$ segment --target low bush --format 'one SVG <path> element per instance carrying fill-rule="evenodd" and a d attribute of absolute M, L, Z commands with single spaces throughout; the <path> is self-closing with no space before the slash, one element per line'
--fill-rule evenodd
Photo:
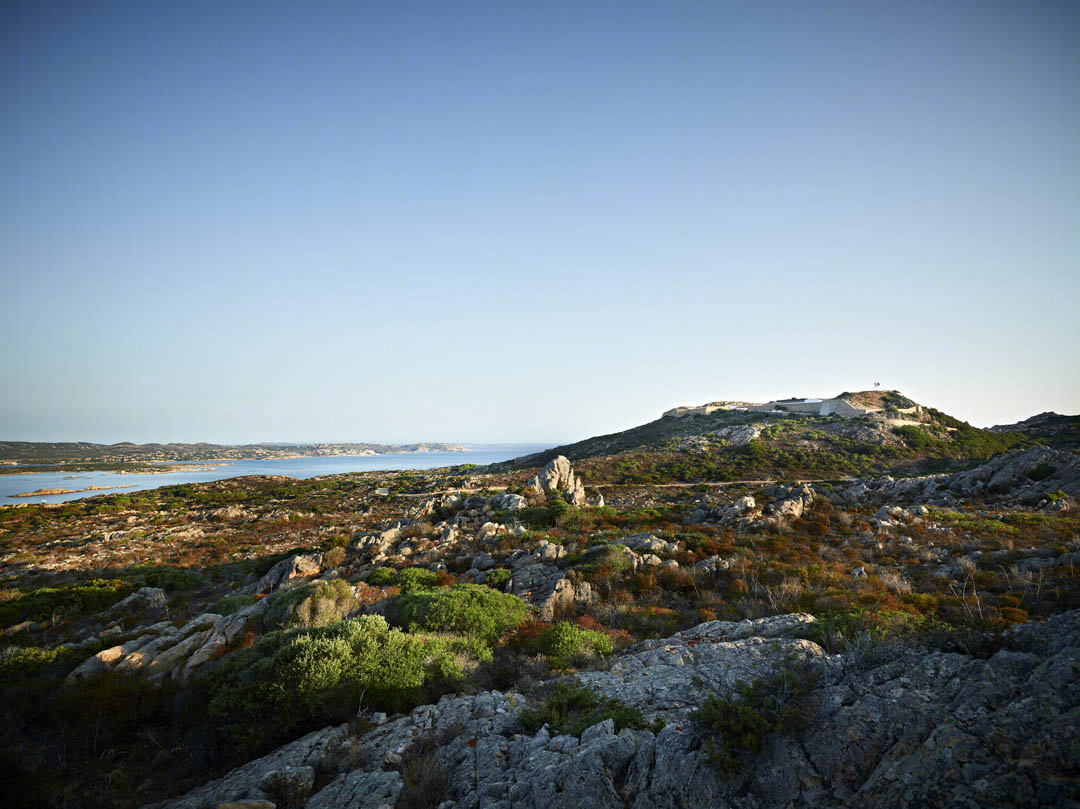
<path fill-rule="evenodd" d="M 0 689 L 28 680 L 45 680 L 64 676 L 85 658 L 94 653 L 95 649 L 81 650 L 64 647 L 43 648 L 39 647 L 13 647 L 0 651 Z"/>
<path fill-rule="evenodd" d="M 423 568 L 412 567 L 399 570 L 395 585 L 401 589 L 402 593 L 410 593 L 432 588 L 438 586 L 438 576 L 436 572 Z"/>
<path fill-rule="evenodd" d="M 568 668 L 576 658 L 591 655 L 609 655 L 614 653 L 614 643 L 609 636 L 600 631 L 584 629 L 564 621 L 541 631 L 536 641 L 535 650 L 546 656 L 552 668 Z"/>
<path fill-rule="evenodd" d="M 254 603 L 257 600 L 250 596 L 240 595 L 222 597 L 210 607 L 209 612 L 221 615 L 230 615 Z"/>
<path fill-rule="evenodd" d="M 532 530 L 551 528 L 573 521 L 583 512 L 558 496 L 554 496 L 549 498 L 545 505 L 533 506 L 513 512 L 506 512 L 500 515 L 504 519 L 512 518 Z"/>
<path fill-rule="evenodd" d="M 285 626 L 322 626 L 342 620 L 357 604 L 352 586 L 342 578 L 329 581 L 320 581 L 304 585 L 279 597 L 280 606 L 276 610 L 281 617 L 281 624 Z"/>
<path fill-rule="evenodd" d="M 0 627 L 8 627 L 26 620 L 41 622 L 56 619 L 75 619 L 104 610 L 135 590 L 132 582 L 120 579 L 92 579 L 82 584 L 56 588 L 41 588 L 4 602 L 0 603 Z"/>
<path fill-rule="evenodd" d="M 504 568 L 496 568 L 488 571 L 484 581 L 484 585 L 495 590 L 500 591 L 504 590 L 511 577 L 511 570 Z"/>
<path fill-rule="evenodd" d="M 641 730 L 648 727 L 640 711 L 613 698 L 602 697 L 590 689 L 575 683 L 561 682 L 548 688 L 543 694 L 544 702 L 536 708 L 527 708 L 521 712 L 519 721 L 526 730 L 534 734 L 547 723 L 552 733 L 579 736 L 584 730 L 609 718 L 614 721 L 616 734 L 624 728 Z"/>
<path fill-rule="evenodd" d="M 160 588 L 169 592 L 183 592 L 197 589 L 205 584 L 206 580 L 202 573 L 191 569 L 164 565 L 140 566 L 128 569 L 126 573 L 138 586 L 147 586 Z"/>
<path fill-rule="evenodd" d="M 722 776 L 732 775 L 742 769 L 749 755 L 759 753 L 768 734 L 792 732 L 802 729 L 806 721 L 805 700 L 815 681 L 807 666 L 788 661 L 770 677 L 737 684 L 734 697 L 710 696 L 690 718 L 703 724 L 709 732 L 705 745 L 709 760 Z"/>
<path fill-rule="evenodd" d="M 449 589 L 428 590 L 402 594 L 397 601 L 400 623 L 411 631 L 426 630 L 437 632 L 455 632 L 480 639 L 489 646 L 493 646 L 504 633 L 521 623 L 529 614 L 529 607 L 520 598 L 480 585 L 462 584 Z"/>
<path fill-rule="evenodd" d="M 462 669 L 444 641 L 432 642 L 389 628 L 381 616 L 363 616 L 320 628 L 271 633 L 249 649 L 233 653 L 204 683 L 210 694 L 210 714 L 220 732 L 238 749 L 253 753 L 293 737 L 297 733 L 351 718 L 361 704 L 389 711 L 407 710 L 420 702 L 452 687 Z"/>
<path fill-rule="evenodd" d="M 368 575 L 367 582 L 370 585 L 376 587 L 386 586 L 396 582 L 398 574 L 395 569 L 388 567 L 378 567 Z"/>

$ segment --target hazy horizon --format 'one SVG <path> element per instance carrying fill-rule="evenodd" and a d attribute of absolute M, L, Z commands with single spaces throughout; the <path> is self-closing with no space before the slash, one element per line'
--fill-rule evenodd
<path fill-rule="evenodd" d="M 741 4 L 356 5 L 347 3 L 101 4 L 89 7 L 44 3 L 4 5 L 0 18 L 0 435 L 4 440 L 252 443 L 351 440 L 376 442 L 565 443 L 650 422 L 671 407 L 721 399 L 766 400 L 873 388 L 875 382 L 978 426 L 1015 422 L 1044 411 L 1080 413 L 1080 7 L 1067 3 Z"/>
<path fill-rule="evenodd" d="M 516 441 L 492 441 L 481 438 L 452 438 L 424 436 L 391 441 L 365 437 L 344 438 L 340 437 L 314 437 L 302 440 L 290 439 L 274 439 L 210 440 L 198 438 L 179 438 L 134 440 L 121 438 L 113 440 L 100 440 L 89 438 L 48 438 L 36 439 L 12 438 L 0 435 L 0 441 L 28 441 L 46 443 L 86 442 L 108 445 L 122 443 L 147 444 L 159 444 L 180 443 L 185 444 L 206 443 L 230 446 L 264 444 L 299 444 L 366 443 L 390 445 L 404 445 L 420 443 L 433 443 L 502 446 L 541 445 L 549 447 L 571 443 L 604 434 L 617 432 L 647 423 L 660 417 L 661 412 L 657 412 L 650 417 L 595 433 L 567 436 L 555 439 L 532 439 Z M 1038 410 L 1013 421 L 1000 421 L 992 423 L 977 423 L 960 414 L 944 410 L 948 415 L 967 421 L 977 427 L 986 427 L 1014 423 L 1048 411 Z M 763 397 L 760 401 L 769 401 L 798 396 L 816 397 L 820 394 L 790 393 L 786 396 Z M 673 403 L 666 410 L 682 405 L 695 406 L 719 399 Z M 730 401 L 759 401 L 754 399 L 736 396 L 724 399 Z M 931 402 L 916 400 L 921 405 L 942 409 Z M 1076 413 L 1063 413 L 1060 415 L 1080 415 Z M 861 389 L 851 388 L 852 393 Z M 833 393 L 823 397 L 837 395 Z"/>

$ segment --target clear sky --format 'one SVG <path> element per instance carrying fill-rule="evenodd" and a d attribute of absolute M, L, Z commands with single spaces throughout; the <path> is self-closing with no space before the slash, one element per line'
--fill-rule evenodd
<path fill-rule="evenodd" d="M 1080 18 L 1076 3 L 505 3 L 4 3 L 0 31 L 0 439 L 120 441 L 566 441 L 634 426 L 678 404 L 838 393 L 882 384 L 980 426 L 1016 420 L 1046 410 L 1080 413 Z"/>

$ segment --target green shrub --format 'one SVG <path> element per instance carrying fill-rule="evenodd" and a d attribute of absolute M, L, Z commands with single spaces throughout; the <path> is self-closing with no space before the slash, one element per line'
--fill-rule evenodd
<path fill-rule="evenodd" d="M 551 496 L 545 505 L 535 506 L 503 514 L 504 518 L 512 518 L 531 529 L 538 529 L 551 528 L 561 524 L 580 514 L 580 510 L 576 508 L 558 496 Z"/>
<path fill-rule="evenodd" d="M 240 595 L 226 596 L 220 599 L 212 605 L 208 612 L 210 612 L 222 615 L 230 615 L 254 603 L 257 600 L 250 596 Z"/>
<path fill-rule="evenodd" d="M 503 591 L 511 576 L 511 570 L 503 568 L 489 570 L 484 580 L 484 585 L 498 591 Z"/>
<path fill-rule="evenodd" d="M 369 585 L 378 587 L 390 585 L 396 581 L 398 574 L 395 569 L 388 567 L 378 567 L 368 575 L 367 582 Z"/>
<path fill-rule="evenodd" d="M 438 578 L 437 573 L 424 568 L 412 567 L 399 571 L 396 584 L 403 593 L 412 593 L 436 587 Z"/>
<path fill-rule="evenodd" d="M 389 628 L 381 616 L 363 616 L 319 628 L 270 633 L 249 649 L 235 653 L 207 678 L 206 686 L 211 693 L 210 714 L 220 732 L 238 748 L 251 753 L 291 738 L 298 732 L 351 718 L 361 703 L 388 711 L 407 710 L 425 699 L 425 686 L 446 690 L 461 673 L 444 640 L 432 642 Z"/>
<path fill-rule="evenodd" d="M 553 525 L 557 524 L 560 519 L 565 517 L 573 511 L 573 506 L 569 503 L 562 499 L 557 497 L 553 497 L 548 500 L 547 508 L 548 515 Z"/>
<path fill-rule="evenodd" d="M 608 655 L 614 653 L 614 643 L 609 636 L 599 631 L 580 628 L 569 622 L 559 622 L 540 633 L 537 640 L 537 650 L 546 656 L 553 667 L 560 668 L 568 667 L 574 658 L 585 654 Z"/>
<path fill-rule="evenodd" d="M 463 584 L 450 589 L 420 591 L 404 594 L 397 599 L 401 623 L 413 632 L 421 629 L 439 632 L 455 632 L 478 638 L 492 647 L 505 632 L 521 623 L 529 613 L 529 607 L 516 596 L 498 592 L 486 586 Z"/>
<path fill-rule="evenodd" d="M 158 587 L 169 592 L 177 592 L 195 590 L 202 586 L 206 583 L 205 577 L 200 572 L 186 568 L 182 568 L 164 565 L 138 566 L 128 569 L 127 574 L 140 586 Z"/>
<path fill-rule="evenodd" d="M 43 648 L 39 647 L 9 647 L 0 652 L 0 688 L 5 688 L 16 683 L 28 680 L 38 680 L 64 676 L 85 658 L 94 653 L 95 649 L 81 650 L 64 647 Z"/>
<path fill-rule="evenodd" d="M 41 622 L 56 618 L 78 618 L 104 610 L 136 589 L 130 581 L 118 579 L 92 579 L 83 584 L 57 588 L 41 588 L 0 604 L 0 627 L 6 627 L 28 620 Z"/>
<path fill-rule="evenodd" d="M 831 653 L 858 653 L 868 664 L 887 651 L 891 644 L 917 645 L 938 648 L 940 636 L 948 633 L 949 627 L 938 620 L 932 614 L 937 607 L 937 599 L 928 595 L 910 594 L 904 597 L 904 602 L 913 608 L 927 610 L 931 613 L 920 615 L 902 611 L 882 611 L 856 607 L 826 611 L 818 614 L 816 621 L 807 628 L 806 637 L 814 641 Z"/>
<path fill-rule="evenodd" d="M 324 569 L 335 568 L 341 566 L 345 558 L 345 550 L 342 545 L 336 544 L 324 551 L 322 563 Z"/>
<path fill-rule="evenodd" d="M 553 733 L 580 736 L 584 730 L 609 718 L 614 721 L 616 734 L 624 728 L 643 729 L 647 726 L 640 711 L 613 698 L 601 697 L 591 690 L 576 683 L 560 682 L 549 688 L 545 694 L 543 704 L 535 708 L 527 708 L 521 712 L 519 721 L 526 730 L 534 734 L 546 723 Z"/>
<path fill-rule="evenodd" d="M 329 581 L 319 581 L 306 584 L 278 596 L 274 606 L 267 616 L 279 626 L 321 626 L 339 621 L 347 615 L 357 604 L 352 586 L 342 578 Z"/>
<path fill-rule="evenodd" d="M 1028 473 L 1028 478 L 1033 481 L 1040 481 L 1056 473 L 1057 470 L 1055 466 L 1047 463 L 1041 463 Z"/>
<path fill-rule="evenodd" d="M 608 544 L 595 549 L 589 549 L 582 554 L 580 560 L 586 564 L 586 571 L 605 569 L 612 573 L 628 572 L 631 568 L 634 561 L 631 553 L 623 544 Z"/>
<path fill-rule="evenodd" d="M 769 678 L 755 680 L 749 684 L 741 682 L 736 685 L 736 695 L 731 697 L 710 696 L 689 718 L 702 723 L 710 732 L 705 745 L 710 761 L 720 775 L 727 776 L 741 770 L 748 755 L 759 753 L 766 737 L 773 733 L 793 732 L 804 727 L 806 719 L 805 700 L 815 681 L 806 666 L 789 661 Z"/>

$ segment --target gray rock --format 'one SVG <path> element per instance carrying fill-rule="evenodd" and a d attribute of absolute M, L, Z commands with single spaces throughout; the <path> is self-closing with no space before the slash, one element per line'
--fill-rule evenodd
<path fill-rule="evenodd" d="M 711 574 L 721 570 L 728 570 L 731 566 L 731 560 L 721 558 L 719 555 L 714 555 L 695 563 L 695 569 L 704 574 Z"/>
<path fill-rule="evenodd" d="M 1014 504 L 1034 504 L 1046 495 L 1060 490 L 1071 497 L 1080 494 L 1080 458 L 1069 452 L 1040 446 L 999 456 L 975 468 L 952 475 L 941 475 L 899 479 L 885 478 L 864 480 L 832 495 L 835 502 L 853 505 L 870 505 L 925 504 L 951 506 L 964 499 L 976 498 L 988 502 Z M 920 511 L 919 516 L 925 516 L 928 512 Z"/>
<path fill-rule="evenodd" d="M 541 540 L 534 549 L 533 556 L 540 561 L 547 563 L 553 563 L 566 556 L 566 549 L 562 546 L 547 540 Z"/>
<path fill-rule="evenodd" d="M 579 506 L 585 505 L 586 499 L 583 483 L 575 474 L 568 459 L 560 454 L 548 462 L 531 482 L 531 486 L 536 493 L 546 496 L 559 495 L 572 505 Z"/>
<path fill-rule="evenodd" d="M 715 434 L 727 441 L 728 445 L 735 447 L 740 447 L 759 437 L 764 426 L 757 424 L 751 424 L 749 425 L 738 425 L 726 427 L 716 431 Z"/>
<path fill-rule="evenodd" d="M 202 809 L 217 802 L 243 800 L 265 800 L 269 797 L 263 789 L 269 779 L 276 773 L 287 772 L 314 771 L 324 766 L 329 758 L 338 752 L 348 737 L 347 725 L 313 732 L 265 756 L 242 766 L 222 777 L 206 784 L 182 796 L 150 805 L 146 809 Z"/>
<path fill-rule="evenodd" d="M 310 795 L 314 786 L 316 776 L 314 768 L 309 765 L 302 765 L 296 766 L 288 765 L 263 776 L 259 785 L 261 790 L 267 794 L 284 793 L 296 800 Z"/>
<path fill-rule="evenodd" d="M 322 552 L 312 554 L 297 554 L 274 565 L 253 588 L 253 594 L 264 594 L 274 592 L 280 589 L 287 589 L 295 586 L 318 574 L 322 568 Z"/>
<path fill-rule="evenodd" d="M 545 564 L 533 555 L 522 555 L 515 559 L 511 567 L 511 578 L 508 584 L 507 591 L 536 607 L 542 620 L 551 621 L 562 609 L 578 604 L 590 604 L 597 598 L 588 581 L 574 585 L 557 566 Z"/>
<path fill-rule="evenodd" d="M 368 771 L 358 769 L 339 776 L 312 797 L 305 805 L 305 809 L 343 809 L 347 807 L 356 807 L 360 809 L 393 809 L 404 785 L 400 774 L 397 770 L 384 771 L 380 770 Z"/>
<path fill-rule="evenodd" d="M 494 522 L 485 522 L 480 528 L 477 534 L 477 540 L 483 542 L 489 541 L 505 533 L 506 527 Z"/>
<path fill-rule="evenodd" d="M 755 510 L 757 507 L 756 500 L 751 496 L 747 495 L 737 499 L 733 505 L 734 512 L 739 515 Z"/>
<path fill-rule="evenodd" d="M 661 539 L 650 533 L 639 533 L 620 539 L 619 543 L 636 551 L 659 554 L 664 553 L 672 553 L 678 551 L 678 545 Z"/>
<path fill-rule="evenodd" d="M 492 498 L 492 504 L 497 509 L 509 511 L 517 511 L 528 507 L 528 501 L 520 495 L 509 493 L 503 493 Z"/>

